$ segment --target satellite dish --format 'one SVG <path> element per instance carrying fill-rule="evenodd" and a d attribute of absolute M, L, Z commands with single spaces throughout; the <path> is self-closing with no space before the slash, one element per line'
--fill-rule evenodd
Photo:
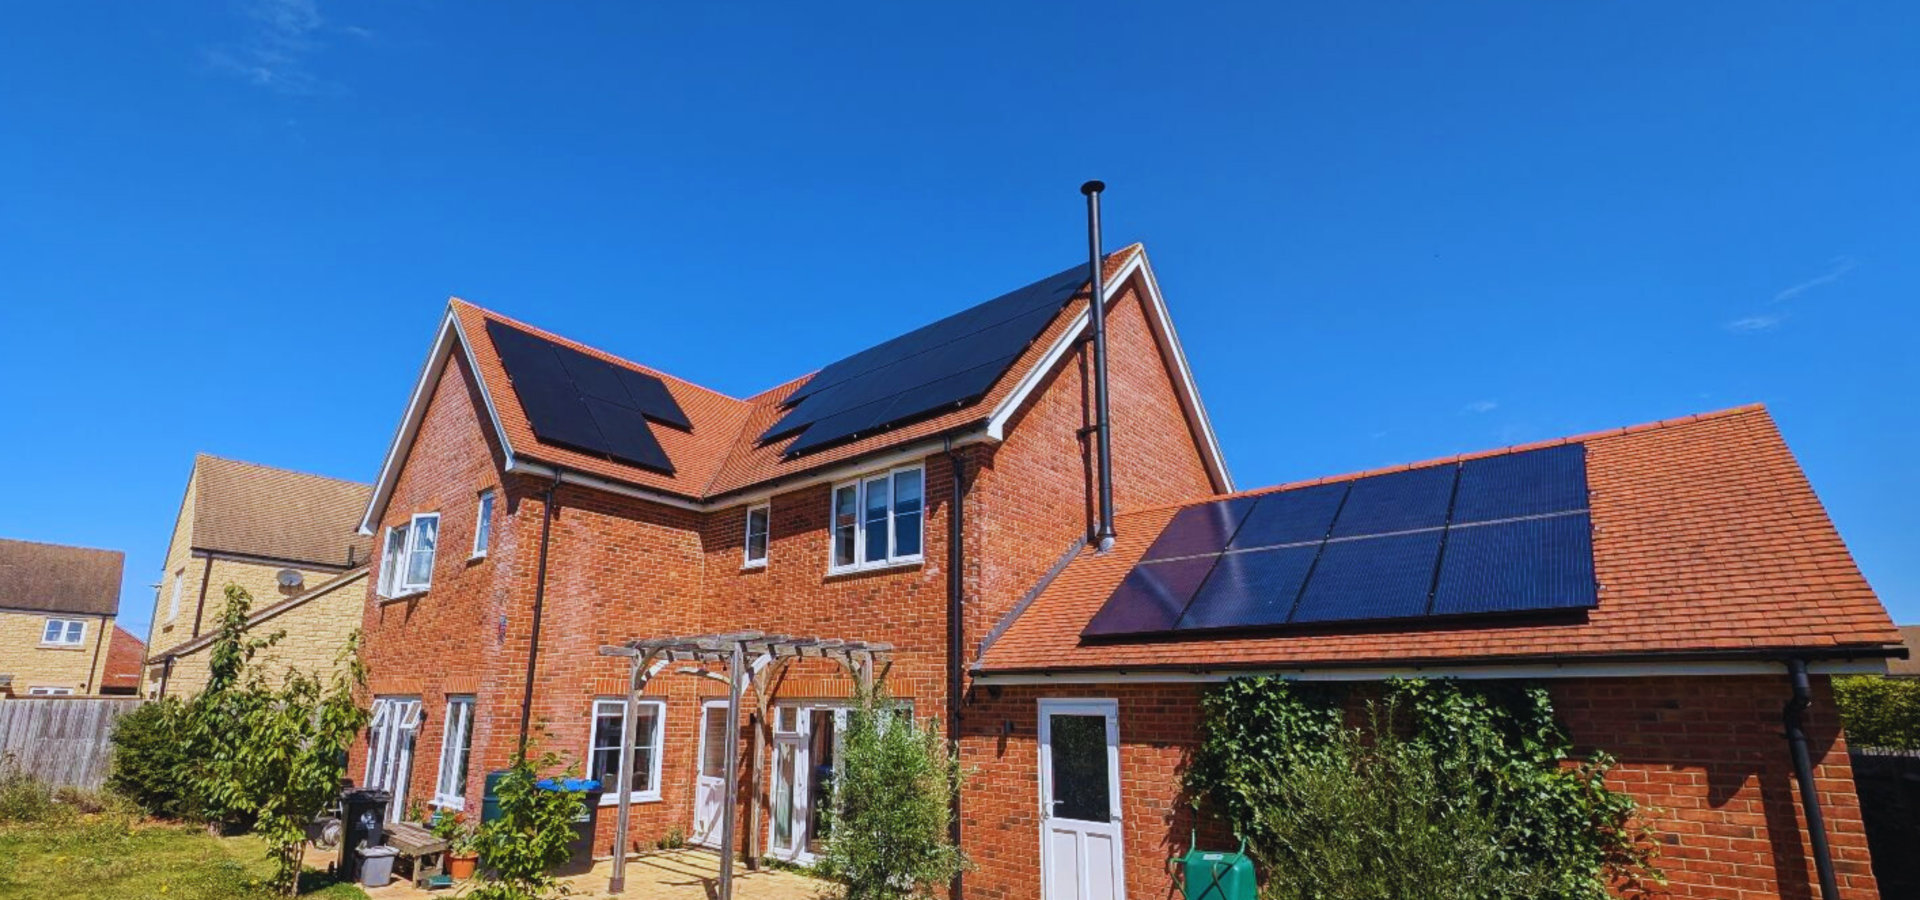
<path fill-rule="evenodd" d="M 300 587 L 305 579 L 301 572 L 291 569 L 282 569 L 277 575 L 277 581 L 280 587 L 286 589 L 295 589 Z"/>

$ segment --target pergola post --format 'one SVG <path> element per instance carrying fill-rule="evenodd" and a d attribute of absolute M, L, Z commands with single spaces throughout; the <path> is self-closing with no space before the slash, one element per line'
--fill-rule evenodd
<path fill-rule="evenodd" d="M 725 758 L 725 791 L 723 797 L 723 829 L 719 883 L 719 900 L 731 900 L 736 837 L 736 820 L 738 801 L 738 757 L 739 710 L 744 676 L 744 646 L 736 640 L 731 646 L 729 681 L 730 694 L 727 715 L 728 752 Z"/>

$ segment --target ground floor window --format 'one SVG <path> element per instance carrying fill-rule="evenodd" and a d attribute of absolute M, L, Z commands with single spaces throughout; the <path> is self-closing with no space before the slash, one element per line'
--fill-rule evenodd
<path fill-rule="evenodd" d="M 472 718 L 476 699 L 471 696 L 449 696 L 447 703 L 442 744 L 434 802 L 439 806 L 456 810 L 464 809 L 464 791 L 466 786 L 473 727 Z"/>
<path fill-rule="evenodd" d="M 29 696 L 66 696 L 74 694 L 74 690 L 69 687 L 31 687 L 28 692 Z"/>
<path fill-rule="evenodd" d="M 600 781 L 604 792 L 602 805 L 617 803 L 621 737 L 625 726 L 626 701 L 619 699 L 599 699 L 594 702 L 588 777 Z M 655 801 L 660 799 L 660 768 L 662 759 L 664 703 L 656 700 L 643 700 L 638 703 L 634 732 L 632 786 L 629 802 Z"/>

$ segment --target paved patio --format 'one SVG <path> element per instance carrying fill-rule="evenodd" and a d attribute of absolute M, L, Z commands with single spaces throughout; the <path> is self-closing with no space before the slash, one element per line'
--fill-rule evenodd
<path fill-rule="evenodd" d="M 590 872 L 564 877 L 560 880 L 571 888 L 572 896 L 584 898 L 622 898 L 626 900 L 718 900 L 719 855 L 702 849 L 651 852 L 628 857 L 626 890 L 617 896 L 605 892 L 612 865 L 611 860 L 598 861 Z M 734 897 L 738 900 L 811 900 L 826 893 L 827 883 L 792 871 L 768 869 L 752 871 L 738 864 L 734 871 Z M 385 887 L 366 890 L 374 900 L 415 900 L 419 898 L 444 898 L 456 895 L 458 888 L 423 891 L 397 880 Z"/>

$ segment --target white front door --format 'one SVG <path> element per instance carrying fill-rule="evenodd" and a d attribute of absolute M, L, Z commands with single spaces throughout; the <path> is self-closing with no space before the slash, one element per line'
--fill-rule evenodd
<path fill-rule="evenodd" d="M 1043 900 L 1124 900 L 1124 888 L 1117 715 L 1116 700 L 1039 700 L 1039 750 L 1042 829 Z"/>
<path fill-rule="evenodd" d="M 702 707 L 701 735 L 692 832 L 692 842 L 716 847 L 720 842 L 725 798 L 725 766 L 728 753 L 735 752 L 727 732 L 727 701 L 710 701 Z"/>
<path fill-rule="evenodd" d="M 368 731 L 368 754 L 364 788 L 388 791 L 392 798 L 388 806 L 387 821 L 391 823 L 400 821 L 405 812 L 408 784 L 410 780 L 415 737 L 420 720 L 421 703 L 418 698 L 389 698 L 374 699 Z"/>

